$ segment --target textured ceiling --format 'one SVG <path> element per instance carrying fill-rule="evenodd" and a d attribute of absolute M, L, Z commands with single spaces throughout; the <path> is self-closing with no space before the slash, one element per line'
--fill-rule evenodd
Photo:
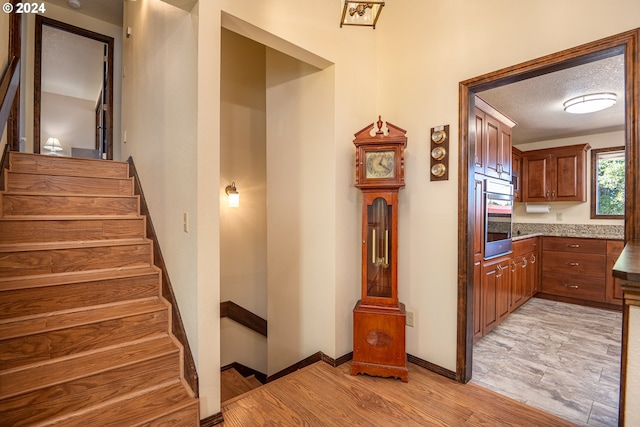
<path fill-rule="evenodd" d="M 566 69 L 478 93 L 478 96 L 515 121 L 517 125 L 512 129 L 514 145 L 532 142 L 598 133 L 624 129 L 624 55 L 619 55 Z M 570 98 L 596 92 L 613 92 L 619 97 L 615 106 L 598 112 L 583 114 L 572 114 L 564 112 L 563 103 Z"/>
<path fill-rule="evenodd" d="M 96 102 L 102 86 L 103 62 L 103 53 L 104 43 L 45 25 L 43 29 L 42 48 L 42 91 L 89 100 Z"/>

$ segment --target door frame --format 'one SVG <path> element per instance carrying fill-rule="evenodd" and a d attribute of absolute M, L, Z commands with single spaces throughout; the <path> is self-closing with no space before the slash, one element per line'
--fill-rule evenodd
<path fill-rule="evenodd" d="M 48 18 L 41 15 L 36 15 L 35 24 L 34 81 L 34 99 L 33 110 L 34 132 L 34 141 L 33 145 L 34 153 L 40 153 L 41 137 L 40 138 L 41 128 L 40 124 L 41 116 L 41 97 L 42 75 L 42 38 L 43 26 L 48 26 L 101 42 L 107 45 L 107 67 L 106 90 L 106 107 L 104 117 L 104 137 L 107 143 L 106 156 L 108 160 L 113 160 L 113 75 L 114 71 L 113 67 L 114 57 L 114 38 L 65 23 Z"/>
<path fill-rule="evenodd" d="M 475 93 L 556 71 L 587 63 L 622 53 L 625 54 L 625 134 L 626 160 L 625 242 L 640 238 L 640 183 L 637 178 L 640 171 L 640 45 L 640 28 L 639 28 L 486 74 L 463 81 L 459 85 L 459 153 L 458 194 L 458 305 L 457 349 L 456 356 L 456 380 L 464 384 L 472 378 L 473 337 L 473 295 L 474 273 L 473 266 L 474 210 L 473 195 L 474 166 L 473 158 L 469 154 L 473 152 L 475 141 L 474 117 Z"/>

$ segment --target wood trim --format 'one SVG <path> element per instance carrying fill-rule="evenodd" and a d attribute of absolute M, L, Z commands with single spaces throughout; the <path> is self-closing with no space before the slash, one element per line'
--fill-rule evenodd
<path fill-rule="evenodd" d="M 456 379 L 460 382 L 467 382 L 471 379 L 472 371 L 473 304 L 467 300 L 473 297 L 473 232 L 474 205 L 470 199 L 473 193 L 473 165 L 469 160 L 469 153 L 473 152 L 475 141 L 475 130 L 468 125 L 472 123 L 475 100 L 475 93 L 556 71 L 625 53 L 625 113 L 626 127 L 625 131 L 627 160 L 626 178 L 625 240 L 629 241 L 640 237 L 640 183 L 637 178 L 640 167 L 640 63 L 640 48 L 639 44 L 640 28 L 579 46 L 466 80 L 459 84 L 459 167 L 458 200 L 458 325 L 456 363 Z"/>
<path fill-rule="evenodd" d="M 211 427 L 220 424 L 224 422 L 224 418 L 222 412 L 217 413 L 210 416 L 200 420 L 200 427 Z"/>
<path fill-rule="evenodd" d="M 241 364 L 237 362 L 233 362 L 232 364 L 226 365 L 221 368 L 221 372 L 231 369 L 235 369 L 238 372 L 244 377 L 248 377 L 252 375 L 259 381 L 263 384 L 266 384 L 267 380 L 267 375 L 254 369 Z"/>
<path fill-rule="evenodd" d="M 20 76 L 21 62 L 20 58 L 14 56 L 11 60 L 0 84 L 0 136 L 4 131 L 5 127 L 12 112 L 14 104 L 15 97 L 17 93 L 20 81 Z M 8 145 L 11 146 L 11 140 L 8 139 L 9 143 Z"/>
<path fill-rule="evenodd" d="M 226 317 L 266 337 L 267 337 L 267 320 L 264 319 L 232 301 L 220 302 L 220 318 Z"/>
<path fill-rule="evenodd" d="M 6 124 L 7 130 L 7 143 L 10 147 L 12 151 L 19 151 L 20 125 L 19 127 L 20 101 L 20 67 L 18 67 L 18 81 L 16 90 L 13 96 L 13 103 L 11 107 L 7 122 L 3 118 L 0 122 L 3 129 Z M 21 59 L 21 24 L 22 20 L 20 15 L 16 13 L 11 13 L 9 20 L 9 34 L 8 59 L 16 58 Z M 16 7 L 18 0 L 10 0 L 10 3 Z M 0 130 L 1 135 L 3 130 Z"/>
<path fill-rule="evenodd" d="M 42 27 L 46 25 L 84 37 L 99 41 L 107 45 L 108 66 L 107 75 L 106 111 L 104 127 L 105 137 L 107 144 L 107 159 L 113 160 L 113 80 L 114 68 L 113 64 L 114 52 L 114 39 L 108 36 L 62 22 L 47 18 L 41 15 L 36 15 L 35 37 L 34 72 L 34 153 L 40 153 L 40 138 L 41 128 L 40 124 L 41 110 L 42 63 L 41 59 L 42 55 Z"/>
<path fill-rule="evenodd" d="M 427 361 L 419 358 L 410 354 L 407 354 L 407 361 L 418 366 L 450 379 L 456 382 L 457 373 Z"/>
<path fill-rule="evenodd" d="M 353 352 L 348 353 L 336 359 L 329 357 L 320 351 L 274 374 L 268 377 L 267 378 L 267 383 L 283 377 L 303 368 L 319 361 L 322 361 L 334 367 L 339 366 L 353 359 Z"/>
<path fill-rule="evenodd" d="M 154 264 L 161 270 L 162 282 L 162 296 L 171 304 L 172 314 L 172 333 L 182 345 L 184 349 L 184 377 L 197 398 L 199 394 L 199 383 L 197 371 L 193 355 L 191 351 L 174 292 L 171 283 L 151 217 L 142 189 L 142 185 L 140 180 L 132 157 L 129 157 L 127 161 L 129 165 L 129 176 L 134 178 L 134 194 L 139 196 L 140 200 L 140 214 L 146 216 L 146 236 L 153 241 L 153 252 Z"/>

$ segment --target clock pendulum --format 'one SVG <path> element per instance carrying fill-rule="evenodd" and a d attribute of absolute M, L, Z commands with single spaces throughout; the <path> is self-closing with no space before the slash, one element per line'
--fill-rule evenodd
<path fill-rule="evenodd" d="M 387 122 L 387 134 L 382 129 L 383 123 L 379 117 L 375 134 L 371 134 L 374 127 L 373 123 L 355 134 L 354 144 L 356 148 L 356 185 L 362 192 L 363 201 L 362 212 L 362 269 L 361 298 L 353 309 L 354 329 L 354 349 L 351 375 L 362 373 L 375 376 L 400 378 L 404 382 L 408 381 L 408 371 L 406 365 L 405 332 L 406 313 L 404 304 L 399 302 L 397 281 L 398 213 L 398 192 L 404 185 L 404 150 L 407 144 L 406 131 Z"/>

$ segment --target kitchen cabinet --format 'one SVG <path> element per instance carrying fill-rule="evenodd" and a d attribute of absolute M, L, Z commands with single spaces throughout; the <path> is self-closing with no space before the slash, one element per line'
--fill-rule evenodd
<path fill-rule="evenodd" d="M 476 141 L 473 154 L 474 158 L 475 171 L 486 176 L 511 181 L 512 148 L 512 134 L 511 129 L 516 123 L 481 99 L 476 96 L 475 118 L 476 116 Z"/>
<path fill-rule="evenodd" d="M 623 302 L 623 295 L 619 279 L 613 277 L 612 271 L 613 267 L 624 247 L 624 240 L 607 240 L 606 259 L 605 295 L 606 302 L 622 306 Z"/>
<path fill-rule="evenodd" d="M 586 170 L 587 152 L 590 147 L 587 143 L 569 146 L 523 152 L 521 185 L 523 202 L 579 201 L 586 201 Z"/>
<path fill-rule="evenodd" d="M 521 180 L 522 176 L 522 162 L 523 152 L 513 146 L 512 151 L 512 161 L 511 165 L 513 190 L 514 202 L 522 202 Z"/>
<path fill-rule="evenodd" d="M 607 241 L 603 239 L 588 239 L 565 237 L 545 237 L 543 238 L 542 293 L 579 300 L 599 302 L 605 302 L 605 288 Z"/>
<path fill-rule="evenodd" d="M 510 262 L 510 270 L 511 274 L 510 283 L 511 289 L 510 294 L 509 311 L 513 312 L 531 298 L 537 292 L 539 279 L 538 270 L 538 244 L 539 238 L 532 238 L 524 239 L 513 242 L 513 251 Z"/>
<path fill-rule="evenodd" d="M 485 335 L 497 326 L 508 317 L 509 313 L 510 275 L 510 255 L 500 257 L 485 261 L 482 267 L 482 310 L 481 319 L 482 335 Z"/>

